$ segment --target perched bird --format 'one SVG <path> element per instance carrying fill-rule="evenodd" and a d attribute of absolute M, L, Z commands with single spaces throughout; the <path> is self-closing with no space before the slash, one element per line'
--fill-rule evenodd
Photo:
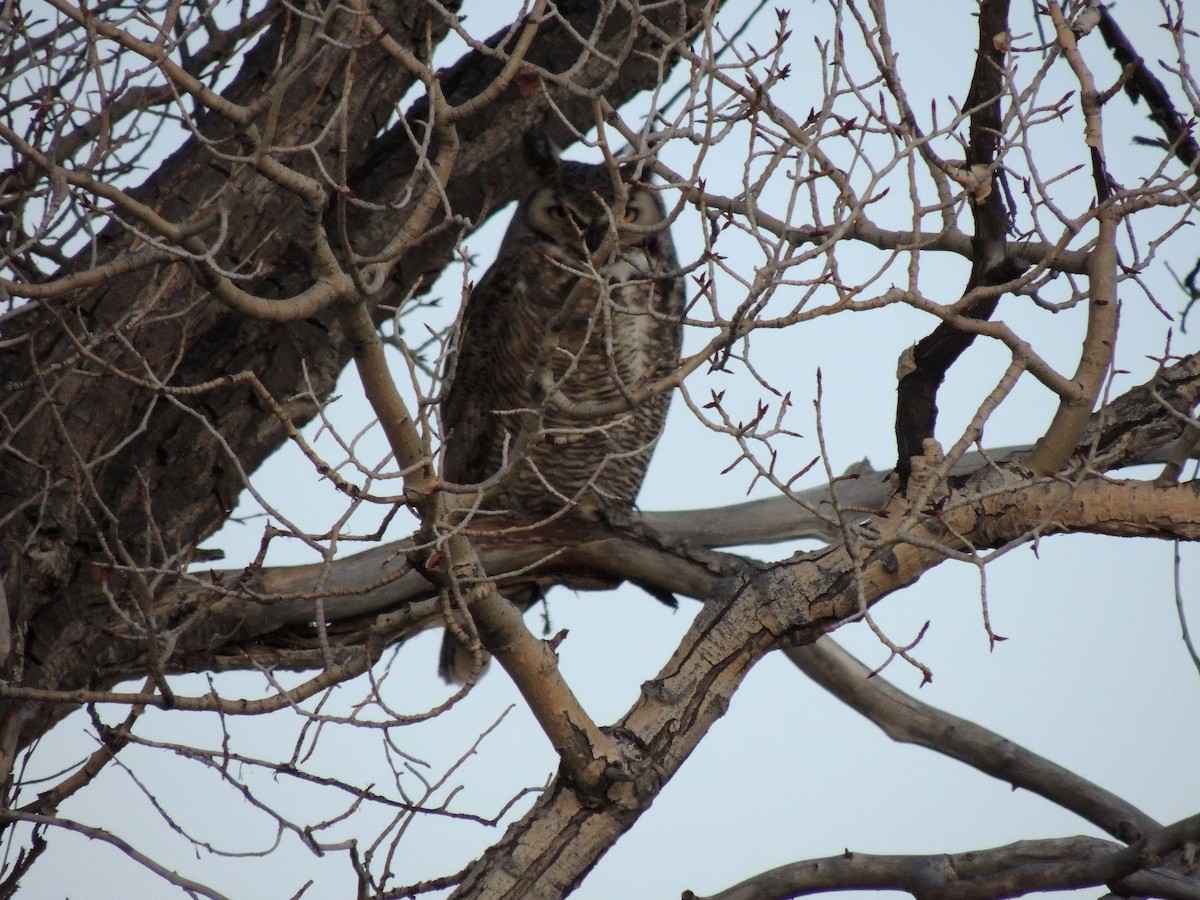
<path fill-rule="evenodd" d="M 526 156 L 537 179 L 518 205 L 495 261 L 469 295 L 447 366 L 449 382 L 441 408 L 445 479 L 470 486 L 498 477 L 481 496 L 476 515 L 499 512 L 536 520 L 557 516 L 594 520 L 618 518 L 632 509 L 670 402 L 667 391 L 636 399 L 636 391 L 674 368 L 680 356 L 684 295 L 675 252 L 659 194 L 634 179 L 636 163 L 619 167 L 563 161 L 546 139 L 529 138 Z M 439 672 L 449 681 L 466 681 L 478 658 L 446 630 Z M 524 597 L 509 597 L 527 606 L 534 598 L 527 588 Z"/>

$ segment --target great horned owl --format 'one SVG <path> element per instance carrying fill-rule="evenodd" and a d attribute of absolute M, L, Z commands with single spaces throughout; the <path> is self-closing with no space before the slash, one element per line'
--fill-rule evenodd
<path fill-rule="evenodd" d="M 445 479 L 461 484 L 477 484 L 500 475 L 476 507 L 482 512 L 505 512 L 527 518 L 558 516 L 594 519 L 630 511 L 664 422 L 670 394 L 661 392 L 634 404 L 633 393 L 677 364 L 681 346 L 684 293 L 659 194 L 634 181 L 635 163 L 618 168 L 561 160 L 547 141 L 530 138 L 526 153 L 537 179 L 516 210 L 497 257 L 469 296 L 448 368 L 450 383 L 441 408 Z M 463 681 L 471 669 L 471 655 L 446 631 L 440 671 L 447 680 Z M 589 414 L 600 404 L 606 415 Z"/>

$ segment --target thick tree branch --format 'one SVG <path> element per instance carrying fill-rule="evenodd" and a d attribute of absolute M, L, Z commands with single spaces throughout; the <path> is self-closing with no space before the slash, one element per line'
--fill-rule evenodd
<path fill-rule="evenodd" d="M 1001 138 L 1001 104 L 1005 86 L 1004 74 L 1010 38 L 1008 23 L 1008 0 L 986 0 L 979 5 L 976 63 L 965 105 L 972 111 L 965 169 L 975 185 L 967 194 L 976 227 L 972 240 L 972 268 L 963 295 L 967 298 L 980 291 L 962 315 L 986 321 L 994 313 L 1002 292 L 994 289 L 1018 276 L 1022 267 L 1011 258 L 1007 248 L 1008 212 L 1003 199 L 997 156 Z M 933 437 L 937 416 L 937 393 L 950 367 L 974 341 L 975 335 L 945 321 L 905 354 L 898 383 L 895 428 L 898 449 L 897 470 L 903 487 L 911 473 L 911 459 L 922 454 L 925 440 Z"/>
<path fill-rule="evenodd" d="M 1059 471 L 1073 451 L 1083 433 L 1112 364 L 1118 325 L 1117 269 L 1118 261 L 1116 242 L 1119 219 L 1113 211 L 1101 209 L 1098 219 L 1098 233 L 1088 261 L 1088 323 L 1079 363 L 1073 377 L 1075 390 L 1070 396 L 1063 396 L 1053 419 L 1028 461 L 1030 468 L 1041 475 Z M 1102 103 L 1089 70 L 1077 48 L 1074 36 L 1058 3 L 1050 2 L 1048 6 L 1060 44 L 1079 81 L 1087 144 L 1090 150 L 1097 204 L 1103 206 L 1111 194 L 1110 177 L 1107 170 L 1103 144 Z"/>
<path fill-rule="evenodd" d="M 905 524 L 904 503 L 899 499 L 877 521 L 880 532 L 863 559 L 840 548 L 800 556 L 759 572 L 745 572 L 722 581 L 659 676 L 644 686 L 642 697 L 611 730 L 624 750 L 631 778 L 624 791 L 599 808 L 589 807 L 570 785 L 559 779 L 526 816 L 477 862 L 455 896 L 466 898 L 510 890 L 529 897 L 551 897 L 577 883 L 603 850 L 632 825 L 722 712 L 752 665 L 772 648 L 809 644 L 891 593 L 915 581 L 968 541 L 976 547 L 1031 538 L 1037 529 L 1055 530 L 1054 522 L 1024 521 L 1019 530 L 1000 534 L 987 527 L 987 515 L 973 503 L 979 497 L 970 490 L 971 502 L 957 502 L 954 495 L 946 497 L 936 518 Z M 980 486 L 993 497 L 1003 476 L 986 473 Z M 1024 488 L 1014 485 L 1010 491 L 1019 496 Z"/>
<path fill-rule="evenodd" d="M 1176 110 L 1168 92 L 1162 83 L 1152 72 L 1118 24 L 1107 6 L 1100 5 L 1099 31 L 1118 62 L 1130 72 L 1130 76 L 1124 83 L 1124 89 L 1135 103 L 1140 99 L 1145 100 L 1150 110 L 1150 118 L 1162 129 L 1167 145 L 1172 148 L 1179 161 L 1189 167 L 1194 166 L 1200 157 L 1200 148 L 1191 132 L 1191 126 Z"/>
<path fill-rule="evenodd" d="M 550 643 L 535 638 L 525 624 L 521 610 L 499 593 L 494 582 L 487 581 L 474 549 L 463 539 L 459 537 L 460 551 L 470 557 L 457 568 L 475 571 L 471 599 L 459 601 L 469 609 L 483 646 L 494 656 L 514 683 L 561 760 L 563 774 L 585 794 L 602 795 L 612 782 L 625 779 L 625 764 L 618 746 L 591 718 L 558 670 L 557 657 Z"/>
<path fill-rule="evenodd" d="M 977 724 L 926 704 L 889 684 L 828 637 L 811 644 L 786 650 L 787 657 L 810 678 L 882 729 L 892 740 L 915 744 L 959 760 L 985 774 L 1037 794 L 1076 814 L 1124 842 L 1157 830 L 1161 825 L 1131 804 L 1066 769 Z"/>
<path fill-rule="evenodd" d="M 1078 837 L 1018 842 L 1007 846 L 958 854 L 940 854 L 925 856 L 882 856 L 848 852 L 840 856 L 797 862 L 765 872 L 729 889 L 702 898 L 689 891 L 684 893 L 685 900 L 781 900 L 821 892 L 847 890 L 901 891 L 926 900 L 991 900 L 1042 891 L 1069 890 L 1106 885 L 1123 896 L 1149 895 L 1190 900 L 1200 897 L 1200 885 L 1165 872 L 1139 871 L 1115 877 L 1132 850 L 1096 838 Z M 1185 819 L 1183 830 L 1192 833 L 1196 823 Z"/>

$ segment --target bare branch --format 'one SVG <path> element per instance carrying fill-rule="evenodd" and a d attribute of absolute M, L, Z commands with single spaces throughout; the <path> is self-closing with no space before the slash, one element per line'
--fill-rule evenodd
<path fill-rule="evenodd" d="M 988 900 L 1050 890 L 1067 890 L 1105 885 L 1122 894 L 1140 894 L 1192 900 L 1200 895 L 1200 887 L 1169 875 L 1142 871 L 1123 878 L 1111 876 L 1133 850 L 1098 839 L 1082 836 L 1022 842 L 1001 847 L 956 854 L 921 856 L 880 856 L 848 852 L 840 856 L 794 863 L 764 873 L 717 894 L 702 898 L 689 891 L 684 894 L 685 900 L 779 900 L 821 892 L 841 890 L 893 890 L 931 898 L 949 897 Z M 1182 830 L 1190 833 L 1196 823 L 1186 821 Z"/>
<path fill-rule="evenodd" d="M 810 678 L 880 727 L 892 740 L 915 744 L 959 760 L 985 774 L 1040 795 L 1073 812 L 1124 842 L 1157 830 L 1161 825 L 1131 804 L 1058 765 L 974 723 L 926 704 L 889 684 L 880 677 L 870 677 L 870 670 L 828 637 L 811 644 L 786 650 L 787 657 Z"/>

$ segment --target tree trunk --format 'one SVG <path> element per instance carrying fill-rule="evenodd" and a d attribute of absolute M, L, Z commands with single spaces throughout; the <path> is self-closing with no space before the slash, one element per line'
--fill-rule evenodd
<path fill-rule="evenodd" d="M 310 419 L 330 392 L 351 351 L 331 312 L 280 325 L 250 318 L 215 301 L 188 261 L 176 255 L 29 308 L 0 363 L 6 433 L 2 522 L 4 576 L 14 642 L 4 673 L 11 683 L 47 689 L 84 688 L 112 669 L 160 670 L 180 634 L 178 621 L 159 621 L 149 614 L 156 596 L 230 513 L 249 473 L 288 438 L 285 426 L 235 374 L 253 372 L 297 427 Z M 408 182 L 424 177 L 406 127 L 420 133 L 428 105 L 421 100 L 391 132 L 374 136 L 414 79 L 362 27 L 360 19 L 339 6 L 327 28 L 337 40 L 308 40 L 304 24 L 282 12 L 252 52 L 225 97 L 248 105 L 278 89 L 278 100 L 255 124 L 274 128 L 271 146 L 292 147 L 315 141 L 328 172 L 342 173 L 353 196 L 377 205 L 394 202 Z M 461 150 L 446 195 L 458 221 L 474 222 L 514 199 L 522 181 L 499 174 L 518 170 L 522 133 L 539 128 L 567 137 L 549 104 L 585 131 L 593 122 L 593 95 L 617 105 L 659 80 L 658 58 L 674 56 L 656 29 L 681 38 L 706 13 L 705 2 L 666 4 L 632 26 L 622 11 L 603 19 L 592 2 L 558 3 L 560 17 L 543 22 L 525 60 L 553 74 L 586 59 L 570 87 L 551 80 L 514 81 L 496 98 L 456 124 Z M 215 260 L 227 271 L 250 273 L 241 288 L 259 296 L 289 298 L 313 284 L 303 237 L 312 219 L 299 200 L 242 160 L 244 132 L 211 111 L 197 121 L 205 142 L 192 138 L 131 195 L 171 223 L 190 224 L 208 247 L 224 236 Z M 449 263 L 457 232 L 444 229 L 406 252 L 371 306 L 395 307 Z M 503 61 L 477 50 L 438 77 L 451 105 L 470 100 L 498 76 Z M 376 251 L 403 225 L 412 209 L 403 205 L 347 214 L 349 240 L 360 255 Z M 59 276 L 148 252 L 145 240 L 114 221 Z M 400 45 L 421 51 L 431 34 L 435 44 L 447 26 L 415 0 L 390 10 L 384 24 Z M 8 760 L 68 710 L 48 704 L 31 717 L 22 706 L 3 705 L 2 749 Z M 330 135 L 339 110 L 348 111 L 343 155 Z M 327 232 L 338 235 L 337 207 L 325 211 Z M 571 32 L 592 37 L 598 56 L 583 49 Z M 156 389 L 197 387 L 189 396 Z"/>

